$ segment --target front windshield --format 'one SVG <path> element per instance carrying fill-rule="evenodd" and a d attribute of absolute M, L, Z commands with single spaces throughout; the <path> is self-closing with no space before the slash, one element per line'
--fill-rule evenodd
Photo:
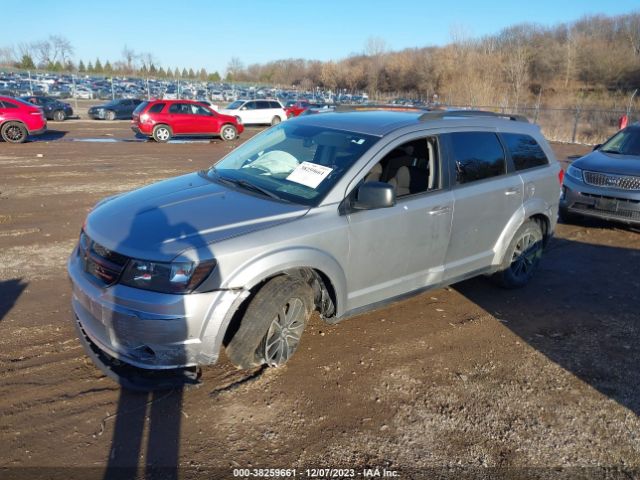
<path fill-rule="evenodd" d="M 226 107 L 226 109 L 233 110 L 239 109 L 245 102 L 243 101 L 234 101 Z"/>
<path fill-rule="evenodd" d="M 249 185 L 279 199 L 310 206 L 317 205 L 344 174 L 378 139 L 373 136 L 306 125 L 300 125 L 293 122 L 286 122 L 273 127 L 242 145 L 209 170 L 208 175 L 211 179 Z"/>
<path fill-rule="evenodd" d="M 632 128 L 628 128 L 619 132 L 599 148 L 599 150 L 605 153 L 612 153 L 626 155 L 640 155 L 640 127 L 636 127 Z"/>

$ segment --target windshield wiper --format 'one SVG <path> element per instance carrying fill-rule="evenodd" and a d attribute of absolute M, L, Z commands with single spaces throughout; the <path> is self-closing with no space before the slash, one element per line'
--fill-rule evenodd
<path fill-rule="evenodd" d="M 599 150 L 604 153 L 608 153 L 619 154 L 622 153 L 618 150 L 604 149 Z"/>
<path fill-rule="evenodd" d="M 254 191 L 274 199 L 281 201 L 287 201 L 280 197 L 276 194 L 268 190 L 258 186 L 246 180 L 239 179 L 235 179 L 223 176 L 214 169 L 213 170 L 214 175 L 215 173 L 215 178 L 225 183 L 234 185 L 242 187 L 248 190 Z"/>

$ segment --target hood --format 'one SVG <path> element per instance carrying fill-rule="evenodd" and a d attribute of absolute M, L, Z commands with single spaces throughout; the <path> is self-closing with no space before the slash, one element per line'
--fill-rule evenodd
<path fill-rule="evenodd" d="M 581 169 L 597 172 L 626 175 L 640 176 L 640 156 L 625 155 L 606 153 L 596 150 L 581 158 L 571 164 Z"/>
<path fill-rule="evenodd" d="M 301 217 L 308 211 L 308 207 L 278 202 L 215 183 L 196 173 L 167 180 L 115 197 L 100 204 L 88 215 L 84 229 L 90 237 L 107 248 L 127 256 L 145 260 L 170 261 L 185 250 L 200 248 L 222 240 L 266 228 Z"/>

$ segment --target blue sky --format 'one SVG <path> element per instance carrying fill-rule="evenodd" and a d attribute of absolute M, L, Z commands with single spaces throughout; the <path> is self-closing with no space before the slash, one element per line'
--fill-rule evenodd
<path fill-rule="evenodd" d="M 465 32 L 467 36 L 476 37 L 496 33 L 505 27 L 525 22 L 537 23 L 547 26 L 574 21 L 586 15 L 600 14 L 615 15 L 640 11 L 640 0 L 593 1 L 589 0 L 486 1 L 458 0 L 451 2 L 388 0 L 290 0 L 270 1 L 246 0 L 242 2 L 206 0 L 127 0 L 108 0 L 103 2 L 30 0 L 27 15 L 22 16 L 20 21 L 4 22 L 0 32 L 0 47 L 46 38 L 50 34 L 59 34 L 68 38 L 75 48 L 75 58 L 85 60 L 119 60 L 125 44 L 137 52 L 151 52 L 163 67 L 204 68 L 224 74 L 230 59 L 237 56 L 245 65 L 286 58 L 299 58 L 323 60 L 338 60 L 351 54 L 363 52 L 368 38 L 381 37 L 390 50 L 448 44 L 453 30 Z"/>

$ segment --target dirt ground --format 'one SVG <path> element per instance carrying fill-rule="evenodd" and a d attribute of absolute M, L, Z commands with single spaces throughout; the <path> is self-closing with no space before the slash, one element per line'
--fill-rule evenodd
<path fill-rule="evenodd" d="M 50 121 L 51 135 L 25 145 L 0 144 L 0 478 L 132 478 L 136 472 L 115 467 L 136 467 L 140 475 L 168 478 L 237 478 L 242 468 L 263 478 L 287 474 L 256 469 L 296 469 L 295 476 L 306 478 L 366 478 L 377 471 L 400 478 L 630 478 L 640 474 L 640 278 L 640 233 L 628 228 L 596 222 L 559 226 L 536 277 L 524 290 L 504 291 L 482 278 L 429 292 L 329 327 L 315 317 L 305 333 L 301 347 L 287 367 L 256 372 L 239 372 L 225 360 L 203 370 L 203 384 L 178 391 L 139 394 L 122 391 L 89 361 L 74 334 L 65 264 L 87 212 L 101 197 L 209 166 L 235 146 L 221 141 L 163 145 L 150 142 L 120 142 L 116 139 L 134 139 L 126 122 Z M 587 152 L 586 146 L 553 145 L 559 159 Z M 242 141 L 258 131 L 251 128 Z M 95 138 L 101 142 L 72 141 Z"/>

